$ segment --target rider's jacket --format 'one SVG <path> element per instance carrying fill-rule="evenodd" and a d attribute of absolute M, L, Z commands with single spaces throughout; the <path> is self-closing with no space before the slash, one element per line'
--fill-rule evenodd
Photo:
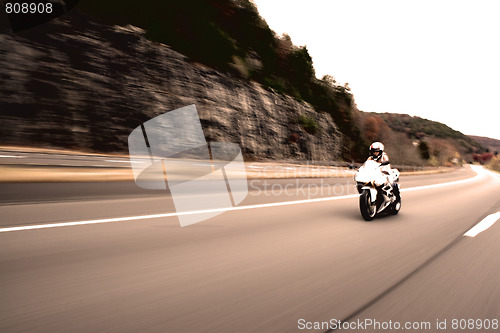
<path fill-rule="evenodd" d="M 383 152 L 381 157 L 377 160 L 375 161 L 379 163 L 385 162 L 387 162 L 389 161 L 389 157 L 388 156 L 385 152 Z M 381 166 L 381 171 L 384 172 L 390 173 L 391 168 L 389 163 L 388 165 Z M 374 159 L 371 155 L 368 159 L 374 160 Z"/>

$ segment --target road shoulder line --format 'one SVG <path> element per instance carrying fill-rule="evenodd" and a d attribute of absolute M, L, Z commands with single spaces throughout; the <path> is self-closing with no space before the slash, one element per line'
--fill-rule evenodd
<path fill-rule="evenodd" d="M 500 212 L 496 212 L 487 216 L 468 231 L 464 234 L 464 236 L 469 237 L 474 237 L 478 235 L 480 233 L 488 229 L 496 223 L 500 218 Z"/>

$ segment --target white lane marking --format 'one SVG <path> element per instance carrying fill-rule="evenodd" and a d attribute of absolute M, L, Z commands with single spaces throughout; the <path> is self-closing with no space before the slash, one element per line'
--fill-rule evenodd
<path fill-rule="evenodd" d="M 358 197 L 357 193 L 352 195 L 334 197 L 328 197 L 312 199 L 283 202 L 263 204 L 245 206 L 229 207 L 203 210 L 184 212 L 178 212 L 158 214 L 126 217 L 93 220 L 56 223 L 13 227 L 0 228 L 0 232 L 5 232 L 27 230 L 40 229 L 80 225 L 106 223 L 124 221 L 144 219 L 148 219 L 186 215 L 231 211 L 251 209 L 298 204 L 316 202 L 338 200 L 342 199 Z"/>
<path fill-rule="evenodd" d="M 220 212 L 241 210 L 261 208 L 292 205 L 299 204 L 346 199 L 359 197 L 359 194 L 353 194 L 351 195 L 339 196 L 300 200 L 272 203 L 254 205 L 230 207 L 204 210 L 184 212 L 178 212 L 158 214 L 134 216 L 114 218 L 80 221 L 64 222 L 45 224 L 10 227 L 0 228 L 0 233 L 5 232 L 41 229 L 81 225 L 107 223 L 125 221 L 170 217 L 185 215 L 199 214 L 216 212 Z M 419 190 L 468 182 L 472 181 L 478 178 L 481 174 L 477 173 L 474 177 L 462 180 L 445 183 L 409 188 L 401 191 Z"/>
<path fill-rule="evenodd" d="M 482 176 L 482 175 L 478 173 L 473 177 L 461 180 L 444 183 L 443 183 L 428 185 L 414 187 L 402 189 L 401 192 L 406 192 L 418 190 L 440 187 L 446 186 L 455 185 L 472 181 Z"/>
<path fill-rule="evenodd" d="M 21 156 L 9 155 L 0 155 L 0 158 L 22 158 Z"/>
<path fill-rule="evenodd" d="M 471 167 L 476 174 L 474 177 L 469 178 L 461 180 L 443 183 L 428 185 L 413 187 L 400 190 L 402 192 L 406 192 L 426 189 L 439 187 L 446 186 L 455 185 L 469 182 L 477 179 L 483 176 L 490 175 L 496 175 L 496 174 L 479 166 L 471 165 Z"/>
<path fill-rule="evenodd" d="M 496 212 L 496 213 L 491 214 L 486 217 L 472 228 L 464 234 L 464 236 L 471 237 L 475 237 L 475 236 L 491 227 L 492 225 L 500 219 L 500 212 Z"/>

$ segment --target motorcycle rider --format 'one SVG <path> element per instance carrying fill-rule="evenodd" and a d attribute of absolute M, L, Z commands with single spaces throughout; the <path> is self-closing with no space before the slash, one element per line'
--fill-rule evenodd
<path fill-rule="evenodd" d="M 389 158 L 387 154 L 384 151 L 384 145 L 380 142 L 374 142 L 370 145 L 369 152 L 370 150 L 370 155 L 368 159 L 370 159 L 380 163 L 387 162 L 389 162 Z M 389 173 L 390 169 L 390 165 L 383 165 L 385 166 L 381 166 L 382 170 L 387 172 L 385 173 Z"/>
<path fill-rule="evenodd" d="M 393 180 L 391 176 L 391 168 L 389 162 L 389 157 L 384 151 L 384 145 L 380 142 L 373 142 L 370 146 L 369 150 L 370 152 L 369 160 L 373 160 L 379 163 L 387 163 L 387 164 L 380 166 L 382 174 L 385 176 L 383 181 L 381 181 L 377 184 L 380 188 L 382 190 L 384 202 L 380 210 L 384 209 L 391 201 L 393 196 L 392 189 L 392 184 Z"/>

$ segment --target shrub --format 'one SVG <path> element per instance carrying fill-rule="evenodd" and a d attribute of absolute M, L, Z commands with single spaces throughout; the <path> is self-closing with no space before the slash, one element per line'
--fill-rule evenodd
<path fill-rule="evenodd" d="M 479 154 L 473 154 L 473 157 L 474 161 L 484 164 L 488 162 L 492 159 L 494 155 L 492 153 L 486 152 L 487 153 Z"/>
<path fill-rule="evenodd" d="M 500 173 L 500 158 L 499 156 L 495 156 L 495 157 L 491 159 L 490 163 L 487 164 L 486 167 L 492 170 Z"/>
<path fill-rule="evenodd" d="M 310 134 L 314 134 L 317 133 L 319 127 L 316 121 L 312 118 L 308 117 L 304 115 L 301 115 L 299 118 L 299 122 L 302 127 L 306 132 Z"/>
<path fill-rule="evenodd" d="M 428 144 L 424 141 L 420 141 L 418 148 L 422 158 L 425 160 L 429 160 L 430 158 L 430 152 Z"/>

